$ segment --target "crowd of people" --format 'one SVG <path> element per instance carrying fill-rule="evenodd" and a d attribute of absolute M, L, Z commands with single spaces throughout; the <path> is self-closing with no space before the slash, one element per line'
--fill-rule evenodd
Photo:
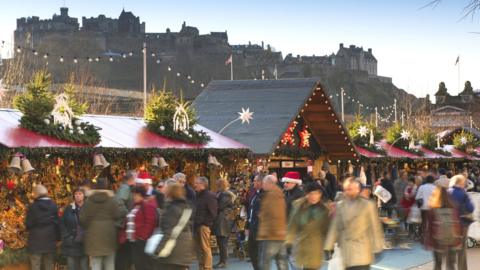
<path fill-rule="evenodd" d="M 421 240 L 434 254 L 435 269 L 440 269 L 444 257 L 448 269 L 467 269 L 465 240 L 469 225 L 472 221 L 473 206 L 466 191 L 468 175 L 451 175 L 444 169 L 413 174 L 401 170 L 397 177 L 386 171 L 378 181 L 367 185 L 363 179 L 350 175 L 338 180 L 326 167 L 315 180 L 311 177 L 303 180 L 298 172 L 287 172 L 280 180 L 275 173 L 256 173 L 251 180 L 242 179 L 243 189 L 231 188 L 229 181 L 222 179 L 216 181 L 216 194 L 210 191 L 210 181 L 205 177 L 196 177 L 192 185 L 188 185 L 186 174 L 178 173 L 167 179 L 154 182 L 147 172 L 128 171 L 114 193 L 106 177 L 88 181 L 73 192 L 72 203 L 60 211 L 48 195 L 47 189 L 39 184 L 33 187 L 34 202 L 29 206 L 26 218 L 26 227 L 29 232 L 28 249 L 32 270 L 53 270 L 57 247 L 65 258 L 69 270 L 121 270 L 188 269 L 196 259 L 200 270 L 228 267 L 229 245 L 236 219 L 244 217 L 246 224 L 241 236 L 247 243 L 251 266 L 256 270 L 270 270 L 274 261 L 278 270 L 297 269 L 319 269 L 335 255 L 344 269 L 369 269 L 375 258 L 384 248 L 384 236 L 378 209 L 389 217 L 396 216 L 406 225 L 405 230 L 412 230 L 412 213 L 422 213 L 418 220 L 421 225 Z M 389 200 L 377 200 L 372 193 L 379 185 L 390 193 Z M 145 252 L 154 235 L 161 236 L 152 253 Z M 218 249 L 218 262 L 213 264 L 212 241 Z"/>

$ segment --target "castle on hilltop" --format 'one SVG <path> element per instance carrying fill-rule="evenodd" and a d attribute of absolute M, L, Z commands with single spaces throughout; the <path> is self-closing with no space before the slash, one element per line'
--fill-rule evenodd
<path fill-rule="evenodd" d="M 167 82 L 167 87 L 177 91 L 181 88 L 186 98 L 194 98 L 200 91 L 199 86 L 192 84 L 169 71 L 174 67 L 175 71 L 207 84 L 210 80 L 230 79 L 230 68 L 225 66 L 225 60 L 232 54 L 234 75 L 234 79 L 262 79 L 315 77 L 328 78 L 334 76 L 343 79 L 360 81 L 365 84 L 371 81 L 391 85 L 393 79 L 377 75 L 377 61 L 371 49 L 365 50 L 354 45 L 346 47 L 341 43 L 337 52 L 322 56 L 304 56 L 288 54 L 284 58 L 282 53 L 263 41 L 259 44 L 249 44 L 229 45 L 227 31 L 201 34 L 198 28 L 183 23 L 179 31 L 171 31 L 169 27 L 163 32 L 146 32 L 145 23 L 131 12 L 122 10 L 118 18 L 109 18 L 104 15 L 88 18 L 82 17 L 80 26 L 79 19 L 69 16 L 67 7 L 61 7 L 60 15 L 54 14 L 51 19 L 41 19 L 36 16 L 17 19 L 17 27 L 14 34 L 15 47 L 27 48 L 39 52 L 47 52 L 54 56 L 78 57 L 83 60 L 74 65 L 72 61 L 63 61 L 31 57 L 29 50 L 15 51 L 15 58 L 21 57 L 39 67 L 48 62 L 48 69 L 59 82 L 68 80 L 68 74 L 83 69 L 100 78 L 102 83 L 107 87 L 122 89 L 138 90 L 142 89 L 142 59 L 140 51 L 145 41 L 149 54 L 156 56 L 158 60 L 148 57 L 148 86 L 160 86 Z M 105 61 L 87 65 L 84 57 L 118 57 L 113 61 Z M 133 56 L 125 58 L 125 54 Z"/>

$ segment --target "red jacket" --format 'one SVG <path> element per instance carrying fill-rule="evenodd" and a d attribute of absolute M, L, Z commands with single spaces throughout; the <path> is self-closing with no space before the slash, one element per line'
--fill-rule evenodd
<path fill-rule="evenodd" d="M 144 200 L 135 216 L 135 239 L 140 240 L 147 240 L 152 234 L 155 228 L 157 227 L 158 221 L 156 206 L 155 200 Z"/>

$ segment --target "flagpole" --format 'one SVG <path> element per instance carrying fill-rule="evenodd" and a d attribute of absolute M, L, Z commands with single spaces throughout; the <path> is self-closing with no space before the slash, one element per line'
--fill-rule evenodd
<path fill-rule="evenodd" d="M 233 55 L 231 55 L 231 59 L 230 64 L 231 68 L 230 72 L 231 70 L 231 80 L 233 81 L 234 80 L 233 77 Z"/>
<path fill-rule="evenodd" d="M 461 88 L 460 73 L 460 59 L 458 55 L 458 91 L 461 92 Z"/>

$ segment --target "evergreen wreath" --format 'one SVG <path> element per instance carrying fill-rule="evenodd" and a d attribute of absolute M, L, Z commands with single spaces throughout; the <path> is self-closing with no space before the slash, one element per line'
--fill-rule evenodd
<path fill-rule="evenodd" d="M 99 128 L 87 122 L 82 122 L 79 117 L 87 110 L 88 104 L 78 102 L 75 97 L 75 90 L 72 84 L 67 84 L 63 93 L 55 98 L 50 88 L 52 82 L 51 75 L 45 71 L 40 71 L 35 74 L 33 78 L 26 86 L 26 92 L 14 98 L 14 106 L 23 113 L 20 122 L 22 127 L 41 134 L 54 137 L 63 140 L 76 143 L 90 145 L 95 145 L 99 143 L 101 138 L 98 132 Z M 60 123 L 55 119 L 57 114 L 68 114 L 69 116 Z M 66 106 L 60 106 L 57 101 L 61 98 L 67 103 Z M 53 110 L 56 110 L 56 115 Z"/>
<path fill-rule="evenodd" d="M 184 102 L 182 98 L 178 99 L 169 91 L 163 90 L 157 93 L 154 93 L 147 105 L 144 116 L 145 121 L 149 130 L 160 135 L 165 137 L 190 143 L 200 144 L 204 144 L 210 141 L 211 139 L 204 131 L 198 131 L 193 128 L 197 122 L 197 118 L 195 110 L 191 107 L 189 102 Z"/>
<path fill-rule="evenodd" d="M 437 147 L 437 139 L 436 135 L 430 130 L 428 129 L 424 131 L 424 132 L 421 136 L 421 145 L 425 148 L 433 152 L 446 156 L 451 156 L 451 153 L 442 149 Z"/>

